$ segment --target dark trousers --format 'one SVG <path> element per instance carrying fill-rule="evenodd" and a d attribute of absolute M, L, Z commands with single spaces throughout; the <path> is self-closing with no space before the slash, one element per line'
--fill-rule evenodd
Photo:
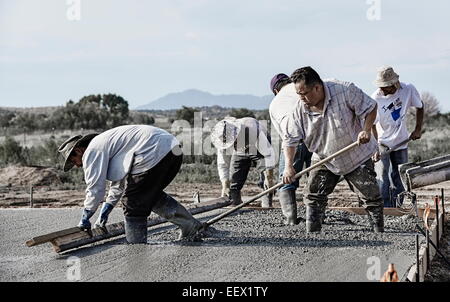
<path fill-rule="evenodd" d="M 296 173 L 302 171 L 305 165 L 305 169 L 311 166 L 311 162 L 312 154 L 302 142 L 297 146 L 293 164 Z M 294 182 L 290 184 L 286 184 L 279 188 L 278 191 L 291 190 L 296 190 L 299 186 L 300 178 L 297 178 Z M 279 160 L 279 177 L 280 181 L 282 181 L 285 165 L 284 151 L 282 149 Z"/>
<path fill-rule="evenodd" d="M 362 197 L 363 207 L 367 209 L 383 207 L 383 203 L 376 177 L 376 173 L 374 169 L 374 165 L 371 159 L 369 159 L 355 170 L 345 175 L 344 178 L 356 188 L 356 193 Z M 328 201 L 328 195 L 332 193 L 340 178 L 340 176 L 334 174 L 323 165 L 310 171 L 307 185 L 305 189 L 305 204 L 312 207 L 316 207 L 325 208 Z"/>
<path fill-rule="evenodd" d="M 133 175 L 132 174 L 128 175 L 126 185 L 125 192 L 122 198 L 122 202 L 124 206 L 124 215 L 128 217 L 147 217 L 149 216 L 154 205 L 165 196 L 164 190 L 173 180 L 179 171 L 182 163 L 182 155 L 175 155 L 171 150 L 157 165 L 145 172 Z"/>
<path fill-rule="evenodd" d="M 231 160 L 231 166 L 230 173 L 231 177 L 230 186 L 230 190 L 240 191 L 245 183 L 246 180 L 251 167 L 255 165 L 258 170 L 260 170 L 260 175 L 264 168 L 261 162 L 264 159 L 259 155 L 237 155 L 233 154 Z"/>

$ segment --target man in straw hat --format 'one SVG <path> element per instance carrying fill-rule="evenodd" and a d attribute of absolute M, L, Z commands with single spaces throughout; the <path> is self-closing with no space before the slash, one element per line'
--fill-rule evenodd
<path fill-rule="evenodd" d="M 379 144 L 390 149 L 390 153 L 381 157 L 382 176 L 381 179 L 381 192 L 385 208 L 399 206 L 404 202 L 402 197 L 398 199 L 398 204 L 396 203 L 398 195 L 405 190 L 400 177 L 399 169 L 399 165 L 408 162 L 408 140 L 421 139 L 424 111 L 424 106 L 420 96 L 416 88 L 411 84 L 407 84 L 399 81 L 399 76 L 392 67 L 388 66 L 378 68 L 377 77 L 374 83 L 378 88 L 372 95 L 372 98 L 376 100 L 378 105 L 378 113 L 376 121 L 376 125 L 373 129 L 374 134 L 378 139 Z M 416 121 L 414 131 L 409 135 L 406 122 L 407 111 L 410 107 L 416 107 Z M 376 152 L 373 159 L 376 161 L 380 160 L 380 152 Z M 394 187 L 393 193 L 391 197 L 391 187 Z"/>
<path fill-rule="evenodd" d="M 265 127 L 260 122 L 253 118 L 249 117 L 239 119 L 231 118 L 227 118 L 217 123 L 213 129 L 211 135 L 211 141 L 217 149 L 217 158 L 219 173 L 223 179 L 230 179 L 230 184 L 229 195 L 232 205 L 242 204 L 241 191 L 249 173 L 251 166 L 255 165 L 260 173 L 264 173 L 264 179 L 263 188 L 268 188 L 273 186 L 273 169 L 276 163 L 275 154 L 270 142 L 270 138 Z M 272 197 L 266 195 L 261 198 L 261 207 L 272 207 Z M 227 159 L 230 155 L 232 159 Z"/>
<path fill-rule="evenodd" d="M 107 179 L 113 183 L 99 216 L 98 225 L 104 226 L 113 207 L 121 197 L 124 208 L 125 224 L 125 232 L 128 243 L 147 243 L 147 218 L 152 211 L 178 226 L 180 230 L 180 239 L 193 240 L 199 239 L 198 231 L 202 228 L 202 224 L 197 220 L 177 201 L 162 190 L 172 181 L 178 172 L 182 163 L 182 152 L 178 141 L 173 135 L 161 129 L 146 125 L 128 125 L 114 128 L 99 134 L 78 135 L 70 138 L 61 145 L 58 151 L 65 157 L 64 171 L 68 171 L 74 166 L 83 168 L 87 188 L 81 220 L 78 226 L 83 229 L 91 229 L 90 220 L 103 200 L 105 195 Z"/>
<path fill-rule="evenodd" d="M 365 208 L 368 214 L 372 229 L 376 232 L 384 232 L 383 205 L 374 169 L 374 165 L 371 158 L 377 148 L 376 140 L 371 136 L 371 131 L 377 112 L 377 103 L 352 83 L 333 80 L 323 81 L 314 69 L 308 66 L 296 70 L 291 76 L 297 93 L 302 101 L 297 104 L 292 114 L 282 123 L 284 136 L 282 145 L 284 150 L 285 160 L 285 168 L 283 178 L 284 183 L 291 183 L 296 172 L 293 166 L 293 160 L 297 145 L 302 140 L 310 151 L 313 152 L 312 163 L 317 162 L 341 150 L 357 140 L 360 145 L 310 171 L 307 184 L 305 188 L 306 220 L 307 232 L 321 232 L 323 212 L 328 200 L 328 195 L 332 193 L 341 176 L 350 182 L 361 196 Z"/>

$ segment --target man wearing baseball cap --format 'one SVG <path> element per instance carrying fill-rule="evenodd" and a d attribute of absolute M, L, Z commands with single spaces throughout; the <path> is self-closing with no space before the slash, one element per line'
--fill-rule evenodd
<path fill-rule="evenodd" d="M 275 96 L 272 101 L 269 107 L 269 112 L 271 120 L 271 124 L 280 136 L 283 139 L 283 134 L 280 125 L 293 111 L 300 99 L 295 89 L 295 87 L 288 75 L 281 73 L 276 75 L 271 79 L 270 88 Z M 286 218 L 284 224 L 287 225 L 294 225 L 298 223 L 297 215 L 296 190 L 299 186 L 299 179 L 297 179 L 292 183 L 283 185 L 278 191 L 279 200 L 283 214 Z M 302 142 L 296 147 L 296 151 L 293 162 L 294 168 L 297 173 L 303 170 L 303 165 L 306 168 L 310 166 L 312 154 Z M 282 181 L 285 163 L 283 151 L 280 153 L 279 164 L 279 170 L 280 180 Z"/>
<path fill-rule="evenodd" d="M 378 113 L 373 130 L 374 135 L 378 138 L 379 144 L 390 149 L 390 153 L 381 157 L 382 174 L 381 181 L 381 193 L 385 207 L 393 207 L 400 206 L 404 200 L 401 196 L 397 201 L 398 195 L 405 190 L 400 177 L 398 165 L 408 162 L 408 141 L 413 140 L 420 139 L 422 130 L 424 111 L 424 106 L 420 96 L 416 88 L 411 84 L 407 84 L 399 81 L 399 76 L 392 67 L 388 66 L 378 68 L 377 77 L 374 83 L 378 88 L 371 96 L 378 103 Z M 407 111 L 411 107 L 417 107 L 415 128 L 412 133 L 408 133 L 406 122 Z M 375 161 L 380 160 L 380 151 L 373 156 Z M 394 189 L 392 195 L 390 189 L 392 186 Z"/>
<path fill-rule="evenodd" d="M 232 118 L 227 118 L 217 123 L 213 129 L 211 135 L 211 141 L 217 149 L 217 161 L 219 173 L 223 186 L 225 180 L 230 179 L 230 184 L 229 195 L 232 205 L 242 204 L 241 191 L 249 173 L 251 166 L 256 166 L 259 172 L 264 174 L 264 183 L 259 185 L 264 188 L 268 188 L 273 186 L 273 169 L 276 163 L 275 154 L 268 135 L 267 130 L 258 120 L 250 117 L 246 117 L 238 119 Z M 271 196 L 264 195 L 261 199 L 261 206 L 266 208 L 272 206 L 272 201 Z"/>
<path fill-rule="evenodd" d="M 95 226 L 104 226 L 113 207 L 122 198 L 125 220 L 125 232 L 128 243 L 147 243 L 147 218 L 152 211 L 176 225 L 180 228 L 180 239 L 193 240 L 200 239 L 198 231 L 204 226 L 197 220 L 177 201 L 163 191 L 167 187 L 177 174 L 182 164 L 182 153 L 179 143 L 175 137 L 164 130 L 149 125 L 127 125 L 110 129 L 100 134 L 78 135 L 70 138 L 61 145 L 58 150 L 65 158 L 64 169 L 65 173 L 74 166 L 83 168 L 86 185 L 86 195 L 81 219 L 78 227 L 85 230 L 91 230 L 90 220 L 103 200 L 105 195 L 107 181 L 113 182 L 101 211 L 98 222 Z"/>

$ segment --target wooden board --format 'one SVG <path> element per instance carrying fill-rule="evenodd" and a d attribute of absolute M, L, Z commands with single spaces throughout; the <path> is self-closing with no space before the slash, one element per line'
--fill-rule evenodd
<path fill-rule="evenodd" d="M 35 237 L 27 241 L 26 244 L 29 247 L 45 243 L 62 236 L 80 232 L 80 230 L 78 227 L 74 227 L 72 228 L 71 228 L 55 232 L 40 236 Z"/>
<path fill-rule="evenodd" d="M 28 247 L 48 242 L 52 243 L 53 247 L 56 252 L 60 252 L 110 238 L 119 236 L 125 233 L 124 225 L 123 221 L 118 223 L 110 224 L 106 226 L 106 230 L 101 228 L 95 228 L 91 230 L 91 234 L 76 227 L 63 230 L 40 236 L 35 237 L 25 243 Z M 226 198 L 219 198 L 210 201 L 185 205 L 186 209 L 193 215 L 229 205 L 229 200 Z M 147 223 L 149 227 L 167 222 L 167 220 L 158 216 L 154 217 L 152 216 Z"/>

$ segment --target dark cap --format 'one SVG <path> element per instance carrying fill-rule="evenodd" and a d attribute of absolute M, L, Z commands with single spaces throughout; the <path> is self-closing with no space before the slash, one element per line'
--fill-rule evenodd
<path fill-rule="evenodd" d="M 289 79 L 289 76 L 283 73 L 278 73 L 280 74 L 275 75 L 272 79 L 270 83 L 270 87 L 271 91 L 275 94 L 275 90 L 274 92 L 275 87 L 280 80 Z"/>

